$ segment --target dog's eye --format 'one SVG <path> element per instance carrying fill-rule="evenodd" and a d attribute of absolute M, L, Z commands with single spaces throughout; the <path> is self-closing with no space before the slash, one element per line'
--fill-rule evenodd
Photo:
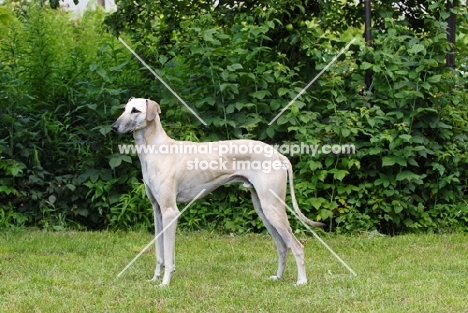
<path fill-rule="evenodd" d="M 131 113 L 140 113 L 142 112 L 136 109 L 137 108 L 132 108 L 132 109 Z"/>

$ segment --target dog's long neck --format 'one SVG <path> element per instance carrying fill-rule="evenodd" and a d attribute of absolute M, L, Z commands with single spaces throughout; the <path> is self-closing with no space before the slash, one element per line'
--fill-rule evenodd
<path fill-rule="evenodd" d="M 161 124 L 158 116 L 153 120 L 154 121 L 149 122 L 145 128 L 134 131 L 133 135 L 135 140 L 135 145 L 152 145 L 167 144 L 173 141 L 166 133 Z"/>

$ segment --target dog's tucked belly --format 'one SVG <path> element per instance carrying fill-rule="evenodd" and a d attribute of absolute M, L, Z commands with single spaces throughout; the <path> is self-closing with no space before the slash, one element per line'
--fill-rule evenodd
<path fill-rule="evenodd" d="M 248 188 L 252 188 L 251 183 L 245 177 L 237 175 L 232 176 L 224 177 L 219 177 L 218 179 L 206 182 L 198 181 L 188 183 L 187 185 L 183 182 L 178 186 L 177 190 L 176 201 L 179 202 L 188 202 L 194 199 L 198 195 L 201 190 L 206 189 L 199 198 L 201 198 L 221 186 L 231 183 L 240 182 L 244 183 L 244 186 Z M 196 187 L 194 187 L 194 182 L 195 184 Z"/>

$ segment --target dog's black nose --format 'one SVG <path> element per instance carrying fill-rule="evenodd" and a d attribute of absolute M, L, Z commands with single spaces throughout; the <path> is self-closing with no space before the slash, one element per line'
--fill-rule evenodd
<path fill-rule="evenodd" d="M 117 123 L 113 123 L 115 124 L 112 124 L 111 128 L 115 131 L 117 131 L 118 127 Z"/>

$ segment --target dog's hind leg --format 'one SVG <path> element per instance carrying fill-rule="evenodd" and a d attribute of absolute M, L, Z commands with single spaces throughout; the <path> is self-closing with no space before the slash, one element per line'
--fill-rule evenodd
<path fill-rule="evenodd" d="M 276 228 L 272 226 L 267 218 L 265 217 L 260 200 L 256 191 L 254 188 L 251 188 L 252 199 L 254 207 L 257 213 L 261 219 L 268 231 L 271 235 L 276 243 L 277 247 L 278 259 L 278 267 L 276 275 L 270 276 L 270 279 L 276 280 L 283 276 L 287 259 L 288 252 L 288 248 L 281 235 L 277 232 Z"/>
<path fill-rule="evenodd" d="M 290 226 L 285 209 L 284 204 L 273 196 L 269 190 L 262 188 L 261 192 L 258 188 L 257 191 L 258 195 L 265 218 L 268 222 L 272 226 L 282 239 L 285 244 L 291 249 L 296 261 L 298 273 L 297 285 L 307 284 L 307 280 L 305 268 L 304 253 L 304 248 L 294 235 Z M 282 199 L 285 199 L 285 190 L 282 188 L 271 189 Z"/>

